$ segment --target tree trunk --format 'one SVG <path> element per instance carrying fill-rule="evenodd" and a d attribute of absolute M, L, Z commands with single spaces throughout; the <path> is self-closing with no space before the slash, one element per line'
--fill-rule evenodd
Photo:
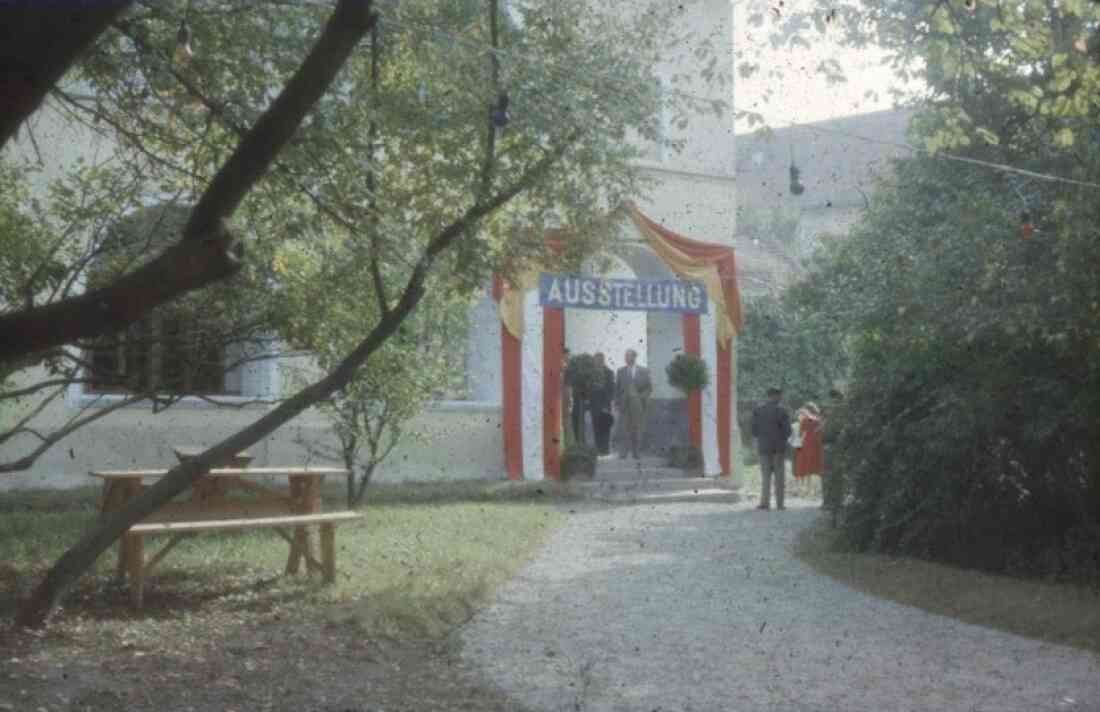
<path fill-rule="evenodd" d="M 373 458 L 365 467 L 359 481 L 358 486 L 353 499 L 349 504 L 349 508 L 355 508 L 361 506 L 363 502 L 366 489 L 369 484 L 377 464 Z"/>
<path fill-rule="evenodd" d="M 24 626 L 42 626 L 70 587 L 127 529 L 160 508 L 189 487 L 204 471 L 250 447 L 310 407 L 328 398 L 351 382 L 357 371 L 395 331 L 421 300 L 426 278 L 436 258 L 478 222 L 527 189 L 548 172 L 578 137 L 578 132 L 573 132 L 554 150 L 549 152 L 513 185 L 486 202 L 478 202 L 436 236 L 418 260 L 396 306 L 378 322 L 365 339 L 332 371 L 319 381 L 305 388 L 250 425 L 187 462 L 179 465 L 124 508 L 101 520 L 55 563 L 18 614 L 17 623 Z"/>
<path fill-rule="evenodd" d="M 346 480 L 346 494 L 347 508 L 352 509 L 355 500 L 356 480 L 355 468 L 356 452 L 357 448 L 353 445 L 349 445 L 345 444 L 342 450 L 344 465 L 347 471 Z"/>
<path fill-rule="evenodd" d="M 177 466 L 123 509 L 111 514 L 99 523 L 56 562 L 19 613 L 17 621 L 22 626 L 38 626 L 43 624 L 69 588 L 129 527 L 156 511 L 186 489 L 208 469 L 253 445 L 308 408 L 328 397 L 351 381 L 357 368 L 390 336 L 419 300 L 421 290 L 410 285 L 413 296 L 403 301 L 402 308 L 391 313 L 390 317 L 381 321 L 351 355 L 326 377 L 301 391 L 249 426 L 227 438 L 191 460 Z"/>
<path fill-rule="evenodd" d="M 239 255 L 222 221 L 228 218 L 275 160 L 357 46 L 378 19 L 371 11 L 372 0 L 340 0 L 317 42 L 276 99 L 244 137 L 230 157 L 218 171 L 192 211 L 179 243 L 151 262 L 101 290 L 0 317 L 0 364 L 84 338 L 117 331 L 139 320 L 157 306 L 235 273 L 239 268 Z M 119 1 L 104 0 L 87 6 L 115 6 Z"/>
<path fill-rule="evenodd" d="M 96 2 L 44 2 L 40 0 L 15 0 L 0 4 L 0 122 L 0 149 L 17 133 L 19 127 L 40 105 L 46 95 L 75 61 L 133 0 L 100 0 Z"/>

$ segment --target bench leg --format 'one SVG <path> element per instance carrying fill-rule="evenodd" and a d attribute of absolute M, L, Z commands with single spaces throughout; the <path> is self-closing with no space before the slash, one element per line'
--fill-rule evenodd
<path fill-rule="evenodd" d="M 118 546 L 116 572 L 116 583 L 121 584 L 125 581 L 127 568 L 129 560 L 128 551 L 128 536 L 124 535 L 118 542 Z"/>
<path fill-rule="evenodd" d="M 308 530 L 304 527 L 296 527 L 293 532 L 289 558 L 286 569 L 286 574 L 291 575 L 296 575 L 299 571 L 300 566 L 302 562 L 306 557 L 309 551 L 309 537 Z M 308 572 L 308 562 L 307 564 L 307 574 Z"/>
<path fill-rule="evenodd" d="M 132 606 L 137 609 L 141 608 L 143 604 L 144 584 L 144 555 L 143 536 L 139 534 L 125 534 L 124 538 L 128 572 L 130 581 L 130 594 Z"/>
<path fill-rule="evenodd" d="M 335 526 L 331 523 L 322 523 L 320 526 L 320 538 L 322 554 L 323 578 L 324 583 L 330 584 L 335 582 Z"/>
<path fill-rule="evenodd" d="M 101 517 L 104 518 L 113 512 L 123 507 L 128 493 L 128 489 L 125 483 L 105 479 L 101 505 Z M 117 545 L 117 559 L 115 571 L 115 581 L 120 584 L 125 581 L 127 562 L 127 538 L 123 535 Z"/>

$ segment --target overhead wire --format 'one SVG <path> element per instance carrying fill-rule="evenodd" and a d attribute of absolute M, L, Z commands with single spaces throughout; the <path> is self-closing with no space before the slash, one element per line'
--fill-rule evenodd
<path fill-rule="evenodd" d="M 1084 187 L 1100 189 L 1100 183 L 1075 179 L 1057 175 L 1029 170 L 1003 163 L 994 162 L 945 152 L 935 152 L 903 142 L 893 140 L 874 138 L 851 132 L 819 126 L 809 123 L 786 122 L 785 128 L 796 128 L 821 133 L 833 134 L 861 141 L 900 148 L 936 159 L 955 161 L 984 167 L 1008 173 L 1024 176 L 1032 179 L 1050 182 L 1057 182 Z"/>
<path fill-rule="evenodd" d="M 613 88 L 620 77 L 603 72 L 602 78 L 608 80 L 606 84 L 591 83 L 592 77 L 601 73 L 589 71 L 583 76 L 564 67 L 548 65 L 545 60 L 512 50 L 493 47 L 474 38 L 458 36 L 451 32 L 427 25 L 420 25 L 396 18 L 384 12 L 383 19 L 410 30 L 425 32 L 431 35 L 434 41 L 444 38 L 449 41 L 449 47 L 465 46 L 481 55 L 495 55 L 501 58 L 509 56 L 519 58 L 554 76 L 551 81 L 560 85 L 563 79 L 599 92 L 610 93 L 629 100 L 631 96 L 626 92 Z M 1038 172 L 1008 164 L 984 160 L 942 151 L 935 152 L 903 142 L 866 136 L 851 132 L 827 128 L 807 122 L 786 122 L 784 128 L 798 128 L 837 135 L 866 142 L 892 146 L 940 160 L 946 160 L 980 166 L 989 169 L 1022 176 L 1033 179 L 1095 189 L 1100 189 L 1100 183 L 1076 179 L 1049 173 Z M 682 90 L 662 87 L 662 91 L 674 98 L 683 98 L 710 104 L 721 99 L 694 94 Z M 552 101 L 543 105 L 558 108 Z"/>

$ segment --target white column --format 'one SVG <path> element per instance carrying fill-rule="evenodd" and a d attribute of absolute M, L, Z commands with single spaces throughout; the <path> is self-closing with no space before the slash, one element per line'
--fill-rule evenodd
<path fill-rule="evenodd" d="M 700 316 L 700 356 L 707 365 L 709 376 L 709 383 L 702 393 L 702 444 L 703 474 L 709 476 L 721 474 L 721 467 L 718 443 L 717 403 L 717 349 L 716 320 L 712 309 L 707 313 Z"/>
<path fill-rule="evenodd" d="M 739 429 L 738 390 L 738 372 L 737 361 L 738 337 L 735 333 L 731 338 L 729 350 L 731 382 L 730 386 L 731 410 L 730 446 L 731 468 L 731 478 L 734 484 L 739 487 L 744 485 L 744 459 L 741 452 L 742 437 Z"/>
<path fill-rule="evenodd" d="M 539 294 L 536 288 L 528 292 L 524 299 L 524 330 L 521 349 L 521 423 L 523 454 L 523 479 L 528 480 L 544 480 L 543 439 L 543 343 L 544 325 L 543 308 L 539 302 Z"/>

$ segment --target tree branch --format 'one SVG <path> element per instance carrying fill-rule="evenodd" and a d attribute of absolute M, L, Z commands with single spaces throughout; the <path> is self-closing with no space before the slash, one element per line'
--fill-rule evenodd
<path fill-rule="evenodd" d="M 53 393 L 44 398 L 26 415 L 21 418 L 14 426 L 4 433 L 0 433 L 0 443 L 1 445 L 22 432 L 27 432 L 28 430 L 25 426 L 36 417 L 51 403 L 64 393 L 65 388 L 59 388 Z"/>
<path fill-rule="evenodd" d="M 16 0 L 0 5 L 0 130 L 0 149 L 15 135 L 19 127 L 40 105 L 45 96 L 76 60 L 122 11 L 131 4 L 130 0 L 102 0 L 95 2 L 48 3 L 37 0 Z"/>
<path fill-rule="evenodd" d="M 481 179 L 478 195 L 479 199 L 488 195 L 492 185 L 493 173 L 496 157 L 496 127 L 494 121 L 494 106 L 490 106 L 487 119 L 486 147 L 483 164 L 481 170 Z M 491 81 L 495 102 L 500 93 L 500 68 L 497 53 L 499 49 L 498 14 L 498 0 L 489 0 L 490 22 L 490 43 Z"/>
<path fill-rule="evenodd" d="M 26 387 L 9 391 L 0 392 L 0 401 L 18 398 L 35 393 L 41 390 L 55 386 L 66 386 L 76 384 L 91 383 L 93 379 L 69 378 L 58 378 L 45 380 Z"/>
<path fill-rule="evenodd" d="M 144 394 L 122 399 L 91 414 L 81 418 L 75 418 L 60 429 L 43 438 L 39 446 L 33 451 L 24 457 L 14 461 L 0 464 L 0 474 L 22 471 L 30 468 L 36 459 L 58 442 L 73 432 L 82 427 L 114 412 L 146 398 Z"/>
<path fill-rule="evenodd" d="M 81 338 L 118 330 L 140 319 L 159 305 L 236 273 L 240 267 L 240 252 L 224 222 L 290 139 L 310 109 L 323 94 L 354 49 L 375 22 L 371 0 L 340 0 L 316 45 L 277 98 L 238 145 L 234 153 L 222 167 L 192 211 L 179 243 L 151 262 L 101 290 L 45 306 L 0 317 L 0 363 Z"/>
<path fill-rule="evenodd" d="M 369 268 L 380 311 L 383 316 L 387 314 L 389 309 L 388 299 L 380 267 L 380 249 L 379 245 L 375 167 L 378 128 L 377 121 L 372 117 L 368 127 L 367 174 L 367 183 L 369 195 L 369 207 L 368 224 L 370 247 L 370 257 Z M 377 22 L 371 32 L 371 73 L 370 77 L 372 98 L 377 99 L 380 74 L 380 47 L 379 27 Z"/>
<path fill-rule="evenodd" d="M 323 95 L 357 45 L 377 22 L 377 15 L 371 12 L 372 0 L 340 0 L 316 45 L 276 99 L 238 146 L 234 153 L 214 178 L 196 206 L 184 231 L 185 240 L 205 233 L 219 220 L 231 214 L 252 187 L 268 169 L 284 146 L 288 143 L 306 115 Z"/>
<path fill-rule="evenodd" d="M 142 267 L 121 277 L 109 286 L 31 309 L 0 317 L 0 363 L 5 363 L 39 351 L 75 341 L 121 330 L 145 316 L 155 307 L 236 273 L 240 267 L 241 250 L 228 228 L 223 222 L 201 240 L 182 240 Z"/>
<path fill-rule="evenodd" d="M 378 322 L 365 339 L 326 376 L 302 390 L 247 427 L 228 437 L 194 458 L 171 469 L 167 474 L 120 510 L 108 515 L 60 558 L 42 580 L 18 615 L 17 622 L 24 626 L 41 626 L 70 587 L 92 562 L 124 534 L 129 527 L 151 514 L 185 490 L 209 468 L 259 441 L 313 405 L 324 400 L 351 382 L 362 365 L 397 329 L 423 297 L 425 280 L 436 258 L 478 222 L 533 185 L 562 157 L 580 134 L 575 130 L 554 150 L 546 154 L 508 189 L 483 202 L 477 202 L 433 239 L 419 259 L 395 308 Z"/>

